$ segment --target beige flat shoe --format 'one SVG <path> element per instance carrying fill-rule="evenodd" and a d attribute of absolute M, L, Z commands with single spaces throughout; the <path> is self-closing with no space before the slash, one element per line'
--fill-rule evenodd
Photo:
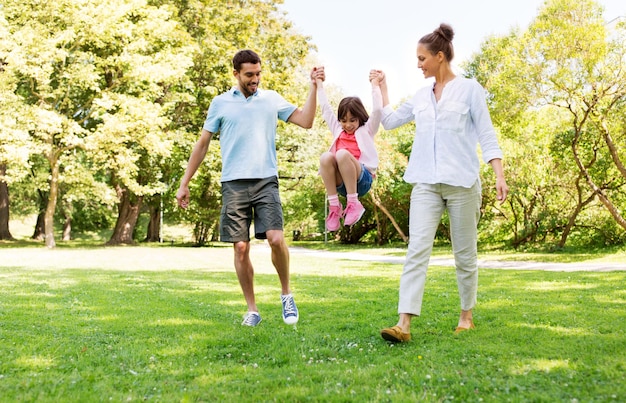
<path fill-rule="evenodd" d="M 396 343 L 401 342 L 407 342 L 411 340 L 411 336 L 410 332 L 408 333 L 403 332 L 399 326 L 395 326 L 381 330 L 381 334 L 382 338 L 388 341 Z"/>
<path fill-rule="evenodd" d="M 458 334 L 464 331 L 470 330 L 471 329 L 475 329 L 475 324 L 474 326 L 473 320 L 470 324 L 469 328 L 463 327 L 457 327 L 454 332 L 456 334 Z"/>

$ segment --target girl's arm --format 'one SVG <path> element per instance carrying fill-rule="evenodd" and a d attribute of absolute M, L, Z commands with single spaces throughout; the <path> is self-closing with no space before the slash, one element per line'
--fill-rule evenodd
<path fill-rule="evenodd" d="M 387 89 L 386 76 L 382 70 L 374 70 L 370 70 L 369 80 L 372 82 L 372 85 L 377 85 L 380 89 L 382 97 L 382 106 L 383 108 L 389 104 L 388 87 Z"/>
<path fill-rule="evenodd" d="M 370 81 L 372 88 L 372 111 L 366 124 L 369 132 L 372 136 L 376 134 L 380 125 L 382 117 L 382 112 L 384 100 L 384 96 L 382 92 L 381 83 L 384 79 L 384 73 L 379 70 L 372 70 L 379 73 L 373 75 L 370 71 Z"/>
<path fill-rule="evenodd" d="M 317 91 L 317 95 L 318 101 L 321 106 L 322 116 L 334 137 L 338 137 L 341 132 L 341 127 L 340 123 L 337 118 L 335 113 L 330 105 L 326 94 L 324 88 L 323 84 L 323 80 L 318 78 L 316 81 Z"/>

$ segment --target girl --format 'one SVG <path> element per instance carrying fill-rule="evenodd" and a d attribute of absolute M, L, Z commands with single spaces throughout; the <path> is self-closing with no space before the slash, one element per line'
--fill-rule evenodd
<path fill-rule="evenodd" d="M 379 162 L 374 140 L 375 135 L 379 128 L 382 112 L 382 97 L 380 87 L 381 78 L 375 76 L 370 80 L 372 87 L 373 110 L 370 118 L 359 97 L 347 97 L 341 100 L 336 117 L 334 114 L 326 96 L 321 79 L 317 79 L 317 89 L 318 101 L 322 108 L 322 115 L 333 135 L 333 141 L 329 151 L 322 154 L 320 158 L 320 172 L 327 192 L 329 205 L 329 213 L 326 219 L 326 227 L 328 231 L 337 231 L 340 226 L 340 219 L 344 217 L 344 225 L 350 226 L 356 223 L 362 216 L 365 210 L 359 199 L 369 191 Z M 345 212 L 338 197 L 339 193 L 348 199 Z"/>

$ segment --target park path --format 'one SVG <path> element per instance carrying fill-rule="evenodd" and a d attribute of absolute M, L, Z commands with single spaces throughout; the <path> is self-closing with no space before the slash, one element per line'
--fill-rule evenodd
<path fill-rule="evenodd" d="M 582 271 L 606 272 L 611 271 L 626 271 L 626 263 L 604 262 L 549 263 L 545 262 L 483 260 L 479 259 L 478 264 L 480 268 L 519 270 L 532 270 L 555 271 L 567 272 Z M 404 264 L 405 260 L 405 256 L 387 256 L 354 252 L 339 252 L 314 250 L 298 247 L 290 247 L 291 254 L 299 254 L 310 255 L 315 257 L 364 261 Z M 454 258 L 431 257 L 430 261 L 430 265 L 441 266 L 454 266 Z M 261 244 L 256 247 L 266 248 L 269 250 L 268 246 Z"/>
<path fill-rule="evenodd" d="M 195 248 L 183 247 L 106 247 L 86 249 L 67 249 L 59 248 L 52 250 L 45 248 L 0 248 L 0 267 L 54 269 L 97 269 L 130 271 L 153 270 L 201 270 L 205 271 L 224 270 L 232 270 L 233 251 L 231 245 L 221 245 L 217 247 Z M 595 272 L 626 271 L 626 263 L 604 262 L 551 263 L 520 261 L 503 261 L 479 260 L 479 267 L 484 268 L 517 270 L 572 271 L 591 271 Z M 300 247 L 289 247 L 292 257 L 301 261 L 305 259 L 333 259 L 357 261 L 379 262 L 402 265 L 405 260 L 402 250 L 398 250 L 403 256 L 392 256 L 361 252 L 345 252 L 313 250 Z M 270 257 L 271 251 L 266 242 L 253 241 L 251 255 L 257 272 L 275 273 Z M 433 257 L 430 261 L 430 265 L 443 266 L 454 266 L 453 258 Z"/>

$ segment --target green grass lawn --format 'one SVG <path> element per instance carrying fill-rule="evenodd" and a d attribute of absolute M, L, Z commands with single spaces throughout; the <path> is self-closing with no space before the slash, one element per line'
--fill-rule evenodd
<path fill-rule="evenodd" d="M 280 315 L 279 284 L 266 249 L 253 249 L 258 303 L 263 320 L 257 328 L 243 328 L 240 323 L 246 307 L 232 266 L 231 247 L 184 248 L 170 247 L 60 248 L 0 247 L 0 401 L 44 402 L 139 401 L 334 401 L 591 402 L 626 401 L 626 272 L 577 273 L 481 269 L 478 305 L 474 313 L 477 330 L 454 335 L 459 306 L 454 269 L 447 267 L 430 268 L 422 316 L 414 321 L 412 342 L 393 346 L 380 338 L 379 329 L 395 324 L 400 265 L 335 259 L 292 254 L 292 283 L 302 319 L 296 326 L 283 325 Z"/>

